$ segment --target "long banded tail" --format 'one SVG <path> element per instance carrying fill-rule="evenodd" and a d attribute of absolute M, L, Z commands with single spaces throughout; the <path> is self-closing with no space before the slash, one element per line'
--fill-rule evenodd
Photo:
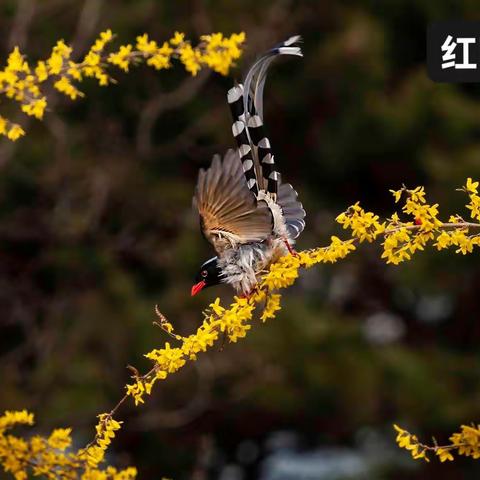
<path fill-rule="evenodd" d="M 280 174 L 276 169 L 270 142 L 265 132 L 263 118 L 263 92 L 269 65 L 279 55 L 290 55 L 303 56 L 299 45 L 300 36 L 293 36 L 262 55 L 249 70 L 245 78 L 244 86 L 240 84 L 236 85 L 229 90 L 227 97 L 232 113 L 233 121 L 232 130 L 237 143 L 248 186 L 255 195 L 261 190 L 269 192 L 273 198 L 277 197 Z"/>
<path fill-rule="evenodd" d="M 253 144 L 260 167 L 261 173 L 263 179 L 262 183 L 265 190 L 271 194 L 275 199 L 277 194 L 280 177 L 279 173 L 275 169 L 275 164 L 270 142 L 266 134 L 263 124 L 262 118 L 256 114 L 252 114 L 247 122 L 249 135 Z"/>
<path fill-rule="evenodd" d="M 248 188 L 257 196 L 259 190 L 257 179 L 257 174 L 255 170 L 254 154 L 247 129 L 245 120 L 246 116 L 244 110 L 244 104 L 243 100 L 244 92 L 244 88 L 242 84 L 237 84 L 229 90 L 227 94 L 227 99 L 230 107 L 233 120 L 232 131 L 234 137 L 237 143 L 238 149 L 247 183 Z"/>

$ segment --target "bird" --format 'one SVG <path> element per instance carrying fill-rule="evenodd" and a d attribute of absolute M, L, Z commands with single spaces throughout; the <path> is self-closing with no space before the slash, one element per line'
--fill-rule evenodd
<path fill-rule="evenodd" d="M 198 210 L 202 235 L 213 245 L 216 255 L 203 263 L 195 276 L 195 282 L 191 290 L 192 297 L 205 288 L 223 283 L 231 285 L 239 296 L 247 297 L 254 292 L 259 280 L 271 264 L 286 254 L 295 254 L 293 247 L 295 241 L 305 228 L 305 211 L 292 184 L 282 182 L 275 161 L 270 142 L 265 132 L 263 114 L 263 93 L 269 65 L 281 55 L 303 56 L 300 45 L 301 37 L 296 35 L 273 47 L 258 58 L 249 69 L 242 83 L 236 83 L 227 93 L 227 100 L 233 119 L 232 130 L 237 146 L 236 150 L 229 149 L 222 158 L 218 154 L 214 155 L 208 170 L 200 169 L 193 199 L 194 208 Z"/>

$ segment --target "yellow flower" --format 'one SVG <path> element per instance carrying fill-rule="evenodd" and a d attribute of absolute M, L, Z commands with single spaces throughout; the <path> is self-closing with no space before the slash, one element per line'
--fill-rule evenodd
<path fill-rule="evenodd" d="M 74 80 L 81 81 L 82 79 L 82 70 L 79 64 L 75 63 L 76 62 L 69 61 L 69 66 L 67 70 L 67 74 L 73 78 Z"/>
<path fill-rule="evenodd" d="M 436 246 L 438 250 L 444 249 L 452 245 L 451 237 L 449 233 L 445 231 L 443 231 L 437 236 L 436 240 L 437 240 L 434 246 Z"/>
<path fill-rule="evenodd" d="M 398 426 L 399 425 L 393 424 L 394 428 L 397 432 L 397 434 L 396 441 L 401 448 L 405 448 L 410 446 L 411 444 L 411 435 L 405 430 Z"/>
<path fill-rule="evenodd" d="M 280 303 L 281 295 L 279 294 L 273 294 L 267 297 L 267 302 L 260 318 L 264 322 L 270 318 L 275 318 L 275 312 L 281 309 Z"/>
<path fill-rule="evenodd" d="M 26 425 L 30 425 L 30 426 L 34 424 L 34 415 L 26 410 L 25 409 L 20 411 L 5 411 L 4 413 L 0 418 L 0 432 L 2 432 L 13 427 L 18 424 Z"/>
<path fill-rule="evenodd" d="M 171 67 L 170 59 L 173 52 L 169 45 L 165 42 L 161 48 L 156 51 L 156 53 L 147 60 L 147 65 L 152 66 L 158 70 L 163 69 L 167 69 Z"/>
<path fill-rule="evenodd" d="M 10 128 L 7 133 L 7 136 L 10 140 L 15 141 L 22 136 L 25 135 L 25 132 L 20 125 L 16 124 L 12 124 Z"/>
<path fill-rule="evenodd" d="M 49 76 L 47 66 L 45 62 L 43 61 L 38 61 L 37 65 L 35 69 L 35 74 L 37 78 L 40 83 L 45 81 L 48 77 Z"/>
<path fill-rule="evenodd" d="M 60 73 L 62 69 L 63 65 L 63 58 L 60 54 L 54 53 L 53 53 L 47 61 L 47 64 L 49 68 L 49 74 L 56 75 Z"/>
<path fill-rule="evenodd" d="M 85 95 L 77 89 L 70 81 L 67 76 L 63 76 L 58 80 L 54 84 L 55 89 L 68 96 L 74 101 L 77 97 L 83 97 Z"/>
<path fill-rule="evenodd" d="M 473 182 L 471 178 L 469 177 L 466 184 L 465 189 L 469 194 L 477 194 L 478 192 L 478 190 L 479 182 Z"/>
<path fill-rule="evenodd" d="M 185 339 L 184 339 L 182 347 L 183 352 L 191 359 L 196 359 L 196 354 L 200 352 L 205 352 L 209 347 L 213 346 L 214 342 L 218 339 L 218 332 L 215 328 L 211 329 L 209 325 L 204 325 L 197 331 L 196 335 L 191 335 Z"/>
<path fill-rule="evenodd" d="M 71 446 L 72 441 L 70 436 L 71 432 L 71 428 L 67 428 L 63 429 L 55 429 L 52 433 L 47 440 L 49 447 L 53 449 L 64 450 Z"/>
<path fill-rule="evenodd" d="M 157 43 L 154 41 L 149 39 L 148 35 L 145 32 L 145 34 L 141 36 L 137 36 L 137 42 L 136 46 L 137 50 L 143 53 L 147 56 L 153 55 L 157 50 L 158 48 Z"/>
<path fill-rule="evenodd" d="M 22 109 L 27 115 L 34 116 L 38 119 L 42 119 L 47 105 L 47 102 L 45 97 L 35 100 L 33 100 L 29 103 L 22 105 Z"/>
<path fill-rule="evenodd" d="M 255 306 L 249 303 L 246 299 L 240 298 L 236 298 L 236 301 L 231 304 L 230 308 L 226 310 L 218 321 L 221 331 L 225 332 L 230 341 L 235 343 L 238 339 L 246 336 L 247 332 L 252 327 L 247 322 L 251 320 Z"/>
<path fill-rule="evenodd" d="M 416 187 L 415 189 L 407 191 L 409 196 L 409 200 L 412 202 L 419 204 L 425 203 L 425 192 L 424 187 Z"/>
<path fill-rule="evenodd" d="M 424 448 L 418 448 L 416 452 L 415 453 L 411 452 L 412 453 L 412 457 L 416 460 L 417 459 L 424 459 L 427 463 L 431 461 L 430 460 L 427 456 L 426 454 L 427 450 Z"/>
<path fill-rule="evenodd" d="M 402 194 L 404 190 L 403 188 L 399 190 L 389 190 L 389 192 L 391 192 L 394 197 L 395 201 L 395 203 L 398 203 L 400 201 Z"/>
<path fill-rule="evenodd" d="M 56 75 L 60 74 L 65 63 L 69 58 L 72 52 L 72 48 L 66 45 L 63 40 L 59 40 L 54 47 L 50 56 L 45 63 L 48 65 L 48 73 L 51 75 Z"/>
<path fill-rule="evenodd" d="M 456 253 L 461 253 L 464 255 L 473 251 L 474 244 L 471 238 L 467 236 L 464 230 L 456 229 L 450 233 L 451 244 L 460 247 L 456 251 Z"/>
<path fill-rule="evenodd" d="M 163 349 L 156 349 L 144 355 L 149 359 L 154 361 L 158 366 L 160 370 L 166 372 L 170 373 L 174 373 L 183 366 L 186 362 L 184 358 L 184 354 L 181 348 L 171 348 L 168 341 Z"/>
<path fill-rule="evenodd" d="M 201 54 L 199 51 L 195 51 L 189 43 L 186 43 L 181 45 L 178 49 L 179 56 L 180 60 L 184 65 L 186 70 L 192 74 L 192 76 L 196 76 L 201 68 Z"/>
<path fill-rule="evenodd" d="M 244 31 L 239 34 L 235 34 L 228 38 L 225 37 L 220 33 L 209 35 L 203 35 L 201 38 L 205 45 L 201 52 L 200 59 L 201 63 L 205 63 L 209 67 L 218 73 L 226 75 L 236 59 L 240 58 L 241 52 L 240 46 L 244 42 L 245 38 Z"/>
<path fill-rule="evenodd" d="M 126 72 L 128 72 L 131 59 L 132 45 L 128 44 L 129 45 L 122 45 L 117 53 L 111 53 L 108 58 L 108 62 L 112 64 L 117 65 L 118 67 Z"/>
<path fill-rule="evenodd" d="M 91 49 L 91 52 L 100 52 L 104 49 L 107 44 L 113 40 L 113 34 L 112 32 L 109 28 L 108 30 L 101 32 L 99 37 L 95 42 Z"/>
<path fill-rule="evenodd" d="M 30 73 L 30 69 L 22 54 L 20 52 L 18 47 L 15 47 L 13 51 L 10 54 L 7 60 L 7 69 L 11 72 L 17 72 Z"/>
<path fill-rule="evenodd" d="M 176 31 L 174 34 L 174 37 L 170 39 L 170 43 L 175 46 L 177 46 L 184 42 L 185 33 L 180 33 Z"/>
<path fill-rule="evenodd" d="M 0 134 L 4 134 L 3 135 L 7 133 L 7 127 L 8 123 L 6 119 L 5 118 L 0 116 Z"/>
<path fill-rule="evenodd" d="M 145 387 L 143 382 L 141 381 L 137 381 L 133 384 L 126 385 L 126 394 L 133 397 L 134 399 L 135 405 L 138 405 L 140 403 L 144 403 L 143 397 L 145 392 Z"/>
<path fill-rule="evenodd" d="M 455 460 L 449 449 L 438 447 L 435 453 L 439 458 L 442 463 L 446 461 L 451 461 Z"/>
<path fill-rule="evenodd" d="M 215 303 L 210 304 L 209 308 L 217 315 L 219 316 L 222 315 L 225 310 L 220 304 L 220 299 L 218 296 L 214 302 Z"/>

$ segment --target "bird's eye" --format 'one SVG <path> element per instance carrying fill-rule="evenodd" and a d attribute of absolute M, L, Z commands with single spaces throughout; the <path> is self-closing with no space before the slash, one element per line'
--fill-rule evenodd
<path fill-rule="evenodd" d="M 203 270 L 202 272 L 201 270 L 201 276 L 204 278 L 206 278 L 208 274 L 207 270 Z"/>

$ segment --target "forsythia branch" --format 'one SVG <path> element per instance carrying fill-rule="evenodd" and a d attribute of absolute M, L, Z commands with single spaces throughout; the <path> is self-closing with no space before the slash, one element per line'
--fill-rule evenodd
<path fill-rule="evenodd" d="M 411 190 L 404 187 L 392 193 L 397 203 L 403 201 L 400 212 L 396 212 L 388 219 L 381 221 L 378 215 L 366 211 L 357 203 L 338 216 L 335 221 L 351 232 L 351 238 L 344 240 L 332 236 L 329 245 L 285 256 L 274 263 L 261 279 L 254 293 L 247 298 L 235 297 L 229 307 L 223 307 L 218 297 L 203 313 L 203 321 L 195 333 L 185 336 L 176 334 L 172 325 L 156 307 L 160 323 L 156 323 L 177 343 L 173 346 L 168 342 L 161 348 L 153 350 L 145 355 L 153 364 L 151 369 L 143 375 L 131 366 L 133 382 L 126 385 L 126 393 L 109 413 L 100 414 L 95 437 L 86 447 L 75 452 L 65 452 L 71 443 L 69 429 L 55 430 L 49 438 L 35 437 L 28 441 L 4 433 L 16 424 L 33 424 L 33 415 L 26 412 L 7 412 L 0 419 L 0 460 L 5 470 L 13 473 L 16 479 L 26 479 L 28 467 L 36 474 L 45 474 L 49 478 L 76 478 L 79 471 L 84 479 L 130 479 L 135 477 L 135 468 L 119 472 L 111 467 L 101 471 L 98 466 L 104 459 L 105 453 L 121 424 L 112 417 L 130 396 L 136 405 L 143 403 L 158 382 L 181 369 L 190 361 L 195 361 L 198 355 L 212 347 L 222 336 L 232 342 L 245 337 L 251 328 L 255 311 L 262 305 L 260 318 L 262 322 L 275 317 L 280 306 L 281 294 L 273 292 L 290 287 L 299 276 L 299 270 L 323 263 L 334 263 L 356 250 L 358 242 L 372 242 L 381 237 L 382 257 L 388 263 L 397 264 L 411 259 L 415 253 L 430 244 L 438 250 L 454 247 L 456 253 L 467 254 L 480 244 L 480 233 L 476 233 L 480 227 L 480 197 L 478 193 L 479 182 L 474 182 L 469 178 L 461 190 L 468 195 L 467 207 L 474 222 L 466 221 L 459 215 L 452 215 L 446 223 L 439 219 L 438 204 L 428 205 L 424 188 L 420 187 Z M 462 426 L 460 432 L 451 436 L 451 444 L 444 446 L 420 444 L 417 437 L 396 426 L 398 445 L 410 450 L 414 458 L 423 458 L 428 461 L 427 452 L 434 452 L 441 461 L 453 459 L 452 451 L 480 459 L 480 427 Z"/>
<path fill-rule="evenodd" d="M 432 445 L 427 445 L 419 441 L 417 436 L 412 434 L 395 424 L 394 427 L 397 432 L 396 440 L 399 446 L 409 451 L 414 459 L 423 459 L 428 462 L 430 461 L 428 454 L 431 453 L 437 456 L 441 462 L 450 461 L 454 460 L 453 452 L 459 455 L 469 456 L 475 459 L 480 458 L 480 425 L 473 424 L 469 426 L 462 424 L 460 432 L 453 433 L 449 438 L 450 444 L 439 446 L 434 437 Z"/>
<path fill-rule="evenodd" d="M 74 452 L 71 448 L 72 442 L 70 428 L 56 429 L 47 437 L 35 435 L 27 440 L 7 432 L 13 428 L 20 425 L 32 426 L 34 422 L 33 414 L 24 410 L 22 411 L 7 411 L 0 418 L 0 461 L 4 470 L 12 474 L 16 480 L 24 480 L 28 478 L 28 471 L 34 476 L 40 476 L 51 479 L 113 480 L 133 480 L 137 475 L 136 469 L 132 467 L 122 470 L 118 470 L 110 466 L 103 469 L 98 467 L 98 463 L 86 454 L 85 448 Z M 120 423 L 110 419 L 107 423 L 106 430 L 101 435 L 104 442 L 114 437 L 114 431 L 120 429 Z"/>
<path fill-rule="evenodd" d="M 158 70 L 171 68 L 173 59 L 180 61 L 191 75 L 195 76 L 201 69 L 208 68 L 223 75 L 228 74 L 229 70 L 241 56 L 245 37 L 243 32 L 226 37 L 220 33 L 201 36 L 199 45 L 193 47 L 183 33 L 175 32 L 174 36 L 160 45 L 155 40 L 151 40 L 146 33 L 136 38 L 136 44 L 122 44 L 118 50 L 111 49 L 111 45 L 115 37 L 111 30 L 103 31 L 80 62 L 76 62 L 71 59 L 73 49 L 61 39 L 57 42 L 48 58 L 39 61 L 32 66 L 16 46 L 7 58 L 7 65 L 0 72 L 0 94 L 20 104 L 22 112 L 41 120 L 48 106 L 48 100 L 45 91 L 46 84 L 51 83 L 55 89 L 73 100 L 85 96 L 77 86 L 86 78 L 95 78 L 101 86 L 106 86 L 116 81 L 110 76 L 109 68 L 115 66 L 127 73 L 131 66 L 144 63 Z M 25 134 L 22 127 L 0 115 L 0 135 L 5 135 L 13 142 Z"/>
<path fill-rule="evenodd" d="M 470 230 L 480 229 L 480 223 L 466 221 L 459 215 L 451 216 L 448 222 L 443 222 L 439 219 L 438 205 L 427 205 L 424 187 L 418 187 L 412 190 L 403 187 L 393 193 L 396 203 L 405 200 L 400 213 L 396 213 L 381 223 L 379 216 L 371 212 L 366 212 L 357 203 L 338 216 L 336 220 L 343 228 L 351 230 L 352 238 L 343 241 L 333 235 L 330 245 L 285 256 L 275 263 L 261 280 L 255 292 L 248 298 L 235 297 L 229 308 L 221 306 L 219 297 L 203 313 L 203 322 L 194 334 L 186 337 L 175 334 L 173 327 L 161 313 L 155 309 L 161 321 L 160 327 L 179 344 L 172 347 L 168 341 L 161 349 L 154 350 L 144 355 L 153 362 L 153 368 L 143 375 L 133 374 L 134 382 L 126 386 L 126 393 L 121 402 L 131 395 L 136 405 L 143 403 L 146 396 L 150 395 L 155 384 L 185 366 L 188 361 L 195 361 L 198 354 L 212 347 L 222 334 L 232 343 L 244 337 L 251 328 L 254 313 L 258 306 L 264 304 L 260 318 L 262 322 L 275 317 L 277 311 L 281 309 L 280 294 L 271 292 L 287 288 L 293 284 L 298 277 L 300 268 L 309 268 L 320 263 L 335 263 L 357 249 L 355 243 L 372 242 L 381 236 L 383 249 L 382 257 L 389 263 L 397 264 L 410 259 L 414 253 L 425 248 L 429 242 L 438 250 L 455 247 L 455 253 L 471 253 L 474 246 L 480 246 L 480 234 L 469 234 Z M 479 182 L 474 182 L 469 178 L 461 190 L 468 195 L 469 201 L 466 206 L 474 220 L 480 221 L 480 197 L 478 193 Z M 400 215 L 413 216 L 413 221 L 402 221 Z"/>

